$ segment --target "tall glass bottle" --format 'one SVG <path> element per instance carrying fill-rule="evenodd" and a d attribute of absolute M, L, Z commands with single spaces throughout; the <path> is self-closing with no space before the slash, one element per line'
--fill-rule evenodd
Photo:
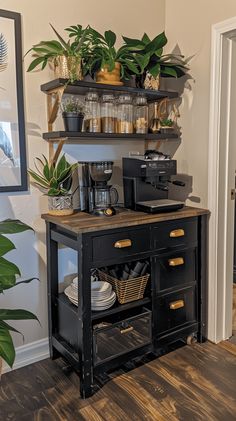
<path fill-rule="evenodd" d="M 134 124 L 136 133 L 140 134 L 144 134 L 148 132 L 148 108 L 147 99 L 144 95 L 140 95 L 136 97 L 135 115 Z"/>
<path fill-rule="evenodd" d="M 84 127 L 84 131 L 91 133 L 97 133 L 101 132 L 101 121 L 100 104 L 98 94 L 95 92 L 88 92 L 86 96 L 85 97 L 85 110 Z"/>
<path fill-rule="evenodd" d="M 103 96 L 102 94 L 101 107 L 101 122 L 102 132 L 105 133 L 115 133 L 116 131 L 116 118 L 115 99 L 113 94 L 104 94 Z"/>
<path fill-rule="evenodd" d="M 133 121 L 133 105 L 132 96 L 128 94 L 123 94 L 125 95 L 120 95 L 118 99 L 117 112 L 117 132 L 120 133 L 125 133 L 129 134 L 133 133 L 134 126 Z"/>

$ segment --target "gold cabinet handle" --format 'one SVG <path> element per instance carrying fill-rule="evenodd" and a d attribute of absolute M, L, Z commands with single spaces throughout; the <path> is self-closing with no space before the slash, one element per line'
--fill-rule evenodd
<path fill-rule="evenodd" d="M 183 257 L 177 257 L 179 258 L 168 259 L 168 262 L 169 266 L 175 267 L 176 266 L 183 265 L 184 263 L 184 261 Z"/>
<path fill-rule="evenodd" d="M 169 305 L 170 309 L 173 310 L 174 310 L 184 307 L 185 303 L 184 304 L 184 300 L 176 300 L 178 301 L 171 302 Z"/>
<path fill-rule="evenodd" d="M 169 235 L 171 238 L 175 238 L 184 236 L 185 235 L 185 231 L 182 229 L 177 229 L 172 231 L 171 231 Z"/>
<path fill-rule="evenodd" d="M 129 332 L 133 331 L 134 327 L 133 329 L 133 326 L 129 326 L 126 328 L 120 329 L 120 333 L 123 334 L 125 334 Z"/>
<path fill-rule="evenodd" d="M 129 239 L 122 239 L 124 240 L 119 240 L 115 242 L 114 247 L 117 248 L 121 248 L 130 247 L 132 245 L 132 241 Z"/>

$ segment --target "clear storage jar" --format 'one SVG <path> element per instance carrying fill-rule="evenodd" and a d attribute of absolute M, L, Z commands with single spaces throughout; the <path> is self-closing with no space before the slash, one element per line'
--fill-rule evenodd
<path fill-rule="evenodd" d="M 86 132 L 93 133 L 97 133 L 101 132 L 101 114 L 99 98 L 98 94 L 94 92 L 88 92 L 86 96 L 85 97 L 85 108 L 84 127 L 84 131 Z"/>
<path fill-rule="evenodd" d="M 148 132 L 148 109 L 147 98 L 143 95 L 141 95 L 136 97 L 135 115 L 134 124 L 136 133 L 140 134 L 144 134 Z"/>
<path fill-rule="evenodd" d="M 104 94 L 103 96 L 102 94 L 101 105 L 101 124 L 102 132 L 105 133 L 115 133 L 116 131 L 116 113 L 115 98 L 113 94 Z"/>
<path fill-rule="evenodd" d="M 123 94 L 125 95 L 120 95 L 118 99 L 117 110 L 117 132 L 120 133 L 125 133 L 129 134 L 133 133 L 134 129 L 133 118 L 134 120 L 134 110 L 132 96 L 128 94 Z"/>

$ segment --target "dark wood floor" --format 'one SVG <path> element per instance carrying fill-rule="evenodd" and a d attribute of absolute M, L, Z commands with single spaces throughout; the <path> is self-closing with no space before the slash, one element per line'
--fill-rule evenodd
<path fill-rule="evenodd" d="M 234 344 L 223 343 L 219 345 L 207 343 L 182 347 L 158 359 L 150 360 L 147 356 L 145 364 L 138 364 L 133 370 L 127 371 L 134 366 L 130 362 L 119 371 L 111 374 L 112 378 L 109 382 L 106 376 L 97 380 L 101 386 L 92 398 L 85 400 L 81 400 L 78 393 L 79 381 L 78 375 L 61 370 L 66 364 L 60 359 L 55 361 L 47 360 L 13 371 L 2 376 L 0 394 L 0 421 L 14 420 L 25 421 L 78 421 L 82 420 L 93 421 L 147 421 L 151 420 L 170 421 L 182 420 L 191 421 L 197 420 L 208 421 L 236 421 L 236 348 Z"/>

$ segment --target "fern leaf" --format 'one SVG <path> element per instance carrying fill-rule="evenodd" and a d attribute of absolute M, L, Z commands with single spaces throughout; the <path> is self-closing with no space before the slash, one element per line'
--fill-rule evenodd
<path fill-rule="evenodd" d="M 8 55 L 7 42 L 3 34 L 1 32 L 0 35 L 0 72 L 5 70 L 7 67 L 7 59 Z"/>

